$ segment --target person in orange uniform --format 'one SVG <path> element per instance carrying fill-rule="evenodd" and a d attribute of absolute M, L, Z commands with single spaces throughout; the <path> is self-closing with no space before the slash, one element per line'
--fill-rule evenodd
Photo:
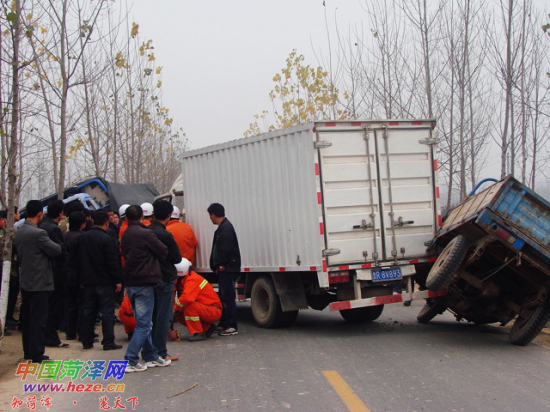
<path fill-rule="evenodd" d="M 177 316 L 177 320 L 182 324 L 187 326 L 190 336 L 189 341 L 192 342 L 202 341 L 212 336 L 216 326 L 214 323 L 220 319 L 222 312 L 222 305 L 217 293 L 213 289 L 209 282 L 195 272 L 191 270 L 191 262 L 187 259 L 183 258 L 181 262 L 175 265 L 177 270 L 178 278 L 176 285 L 177 294 L 175 298 L 175 304 L 174 308 Z"/>
<path fill-rule="evenodd" d="M 195 265 L 195 249 L 198 242 L 190 225 L 186 223 L 179 221 L 180 213 L 180 209 L 175 206 L 171 215 L 171 219 L 166 226 L 166 228 L 173 236 L 180 250 L 182 257 L 190 261 L 192 265 Z"/>
<path fill-rule="evenodd" d="M 132 340 L 131 339 L 136 327 L 136 320 L 127 294 L 126 293 L 124 299 L 119 309 L 118 316 L 121 321 L 128 336 L 128 340 Z"/>
<path fill-rule="evenodd" d="M 141 204 L 141 207 L 143 211 L 143 215 L 144 217 L 142 221 L 142 222 L 145 226 L 149 226 L 151 223 L 153 217 L 154 209 L 152 204 L 147 202 Z"/>
<path fill-rule="evenodd" d="M 118 237 L 119 245 L 121 244 L 121 240 L 124 233 L 128 227 L 128 221 L 126 218 L 126 209 L 131 205 L 127 204 L 123 204 L 119 209 L 119 215 L 121 220 L 120 229 L 119 227 Z M 123 255 L 122 257 L 122 252 L 120 249 L 121 261 L 121 266 L 124 266 L 125 262 Z"/>

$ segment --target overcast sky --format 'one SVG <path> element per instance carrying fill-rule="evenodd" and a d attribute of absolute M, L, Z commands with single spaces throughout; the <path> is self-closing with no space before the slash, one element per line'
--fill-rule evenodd
<path fill-rule="evenodd" d="M 179 0 L 127 0 L 131 7 L 130 18 L 140 25 L 140 40 L 153 39 L 157 65 L 163 66 L 163 101 L 177 125 L 184 130 L 193 149 L 241 138 L 255 114 L 271 109 L 268 95 L 275 85 L 271 78 L 284 67 L 287 57 L 294 48 L 305 57 L 307 65 L 318 66 L 316 55 L 327 54 L 328 46 L 325 21 L 325 10 L 333 33 L 335 15 L 339 26 L 347 32 L 348 26 L 366 20 L 360 0 L 325 0 L 325 7 L 322 0 L 221 0 L 201 1 Z"/>

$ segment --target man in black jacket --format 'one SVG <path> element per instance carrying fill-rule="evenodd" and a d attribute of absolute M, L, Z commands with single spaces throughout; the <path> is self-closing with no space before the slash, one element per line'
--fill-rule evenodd
<path fill-rule="evenodd" d="M 86 217 L 84 213 L 80 211 L 73 211 L 68 218 L 69 226 L 69 231 L 64 233 L 64 239 L 67 250 L 67 272 L 66 285 L 67 295 L 66 318 L 66 340 L 76 340 L 78 332 L 80 335 L 79 310 L 82 300 L 82 290 L 79 283 L 79 258 L 78 247 L 80 238 L 83 233 L 82 231 L 86 224 Z"/>
<path fill-rule="evenodd" d="M 126 210 L 126 216 L 128 220 L 128 226 L 121 238 L 121 249 L 125 262 L 123 269 L 123 273 L 128 295 L 136 321 L 136 328 L 126 350 L 125 359 L 129 361 L 124 373 L 142 372 L 151 367 L 163 367 L 171 364 L 171 360 L 161 358 L 151 340 L 151 327 L 155 296 L 154 285 L 162 283 L 162 274 L 159 262 L 166 258 L 168 251 L 166 246 L 158 240 L 155 234 L 142 223 L 143 217 L 143 211 L 139 205 L 131 205 Z M 139 352 L 145 361 L 145 365 L 139 363 Z"/>
<path fill-rule="evenodd" d="M 166 230 L 166 225 L 170 219 L 173 208 L 172 204 L 165 200 L 158 200 L 153 203 L 153 219 L 148 228 L 152 230 L 160 241 L 168 248 L 168 254 L 165 260 L 159 260 L 162 276 L 162 283 L 155 284 L 155 301 L 153 313 L 153 327 L 151 335 L 153 344 L 157 349 L 160 357 L 174 361 L 179 358 L 167 354 L 167 339 L 173 311 L 174 282 L 177 277 L 177 271 L 174 265 L 181 261 L 181 254 L 178 246 L 172 234 Z"/>
<path fill-rule="evenodd" d="M 81 339 L 84 349 L 92 349 L 94 340 L 94 326 L 97 313 L 101 313 L 103 338 L 102 343 L 104 350 L 121 349 L 122 345 L 115 344 L 114 322 L 115 294 L 122 289 L 118 253 L 112 240 L 106 232 L 109 225 L 109 215 L 103 211 L 96 211 L 93 216 L 93 225 L 91 229 L 83 234 L 80 238 L 78 252 L 80 265 L 79 270 L 79 283 L 84 288 L 84 292 L 81 327 Z"/>
<path fill-rule="evenodd" d="M 225 216 L 225 211 L 223 206 L 218 203 L 214 203 L 209 206 L 207 210 L 214 225 L 218 225 L 218 229 L 215 231 L 210 259 L 210 267 L 212 271 L 218 274 L 219 295 L 223 306 L 223 311 L 217 331 L 220 336 L 238 335 L 236 307 L 235 284 L 236 279 L 240 271 L 241 261 L 239 246 L 236 233 L 231 223 Z"/>
<path fill-rule="evenodd" d="M 66 267 L 66 249 L 62 232 L 58 225 L 65 217 L 63 213 L 64 208 L 64 204 L 62 200 L 56 200 L 49 202 L 47 208 L 47 218 L 40 224 L 39 228 L 45 230 L 52 241 L 62 246 L 62 254 L 51 259 L 51 263 L 54 281 L 54 290 L 49 299 L 48 319 L 46 329 L 46 346 L 53 347 L 68 347 L 68 343 L 62 343 L 58 336 L 57 329 L 61 327 L 65 316 L 66 287 L 65 289 Z"/>

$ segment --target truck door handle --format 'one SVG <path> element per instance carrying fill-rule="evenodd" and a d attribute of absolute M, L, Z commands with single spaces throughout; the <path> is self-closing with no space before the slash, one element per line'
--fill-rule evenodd
<path fill-rule="evenodd" d="M 366 230 L 372 227 L 372 225 L 371 223 L 367 224 L 366 222 L 367 221 L 363 219 L 361 225 L 355 225 L 354 224 L 353 229 L 359 229 Z"/>
<path fill-rule="evenodd" d="M 401 227 L 405 225 L 414 224 L 414 221 L 403 221 L 403 218 L 400 216 L 397 221 L 397 223 L 393 226 L 397 226 Z"/>

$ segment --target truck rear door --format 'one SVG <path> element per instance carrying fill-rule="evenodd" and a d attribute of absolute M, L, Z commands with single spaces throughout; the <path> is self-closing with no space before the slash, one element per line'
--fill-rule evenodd
<path fill-rule="evenodd" d="M 426 242 L 432 239 L 437 229 L 437 211 L 434 163 L 434 151 L 431 122 L 373 122 L 341 123 L 335 122 L 316 129 L 318 159 L 320 170 L 327 261 L 330 266 L 412 259 L 425 256 Z"/>

